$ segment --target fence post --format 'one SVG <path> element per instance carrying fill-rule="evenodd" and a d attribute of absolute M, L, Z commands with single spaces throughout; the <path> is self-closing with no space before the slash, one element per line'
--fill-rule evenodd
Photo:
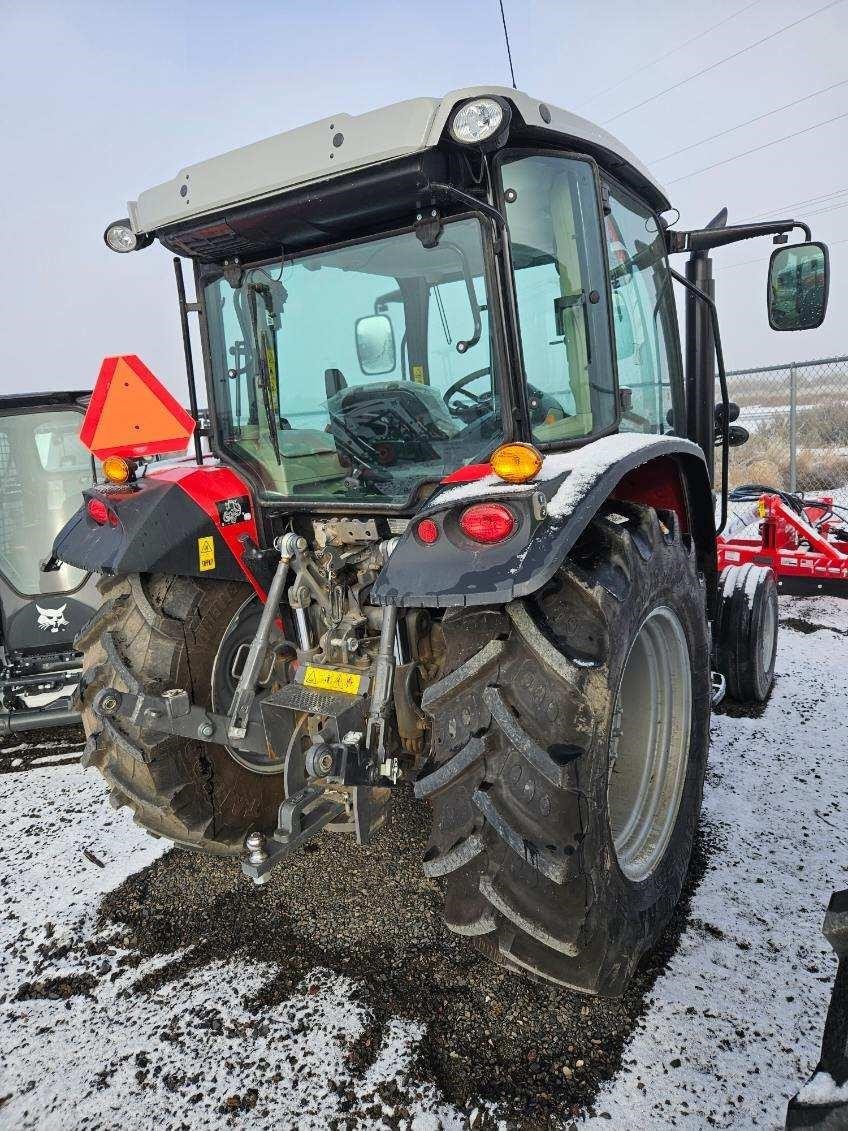
<path fill-rule="evenodd" d="M 797 364 L 792 363 L 790 367 L 789 402 L 789 491 L 793 493 L 797 490 Z"/>

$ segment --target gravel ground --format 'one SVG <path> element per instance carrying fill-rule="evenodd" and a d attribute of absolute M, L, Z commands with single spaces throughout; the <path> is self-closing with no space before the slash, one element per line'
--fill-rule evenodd
<path fill-rule="evenodd" d="M 428 809 L 404 791 L 398 799 L 391 828 L 372 847 L 361 847 L 344 835 L 326 836 L 295 857 L 264 889 L 246 885 L 237 864 L 173 851 L 105 898 L 99 925 L 128 931 L 125 939 L 147 956 L 192 948 L 176 969 L 163 967 L 139 985 L 142 992 L 166 986 L 174 977 L 234 955 L 273 963 L 276 971 L 247 1006 L 261 1014 L 279 1008 L 315 966 L 355 979 L 356 997 L 370 1014 L 367 1043 L 353 1052 L 356 1070 L 365 1071 L 379 1054 L 389 1022 L 402 1017 L 427 1028 L 417 1051 L 416 1076 L 432 1081 L 440 1092 L 462 1108 L 477 1098 L 493 1100 L 515 1128 L 558 1126 L 560 1117 L 581 1113 L 590 1104 L 599 1084 L 617 1070 L 625 1037 L 644 1008 L 644 995 L 675 946 L 684 922 L 684 909 L 626 997 L 618 1001 L 593 1000 L 503 973 L 440 924 L 438 890 L 421 873 L 420 861 L 427 838 Z"/>
<path fill-rule="evenodd" d="M 831 888 L 846 884 L 848 774 L 842 740 L 848 602 L 782 601 L 784 624 L 778 686 L 760 718 L 716 716 L 701 836 L 686 901 L 623 1000 L 598 1002 L 502 973 L 440 926 L 438 893 L 419 869 L 427 811 L 402 792 L 390 828 L 369 848 L 329 833 L 278 871 L 265 889 L 249 886 L 234 862 L 197 857 L 153 840 L 105 805 L 99 779 L 73 765 L 79 734 L 36 734 L 37 748 L 22 750 L 20 737 L 0 741 L 0 801 L 9 839 L 0 860 L 0 887 L 7 910 L 1 932 L 0 1013 L 6 1062 L 0 1069 L 0 1127 L 131 1127 L 371 1128 L 553 1127 L 781 1127 L 785 1102 L 814 1066 L 835 962 L 818 930 Z"/>

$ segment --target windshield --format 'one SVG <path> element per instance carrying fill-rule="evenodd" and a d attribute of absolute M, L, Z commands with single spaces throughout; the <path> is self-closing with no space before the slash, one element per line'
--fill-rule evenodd
<path fill-rule="evenodd" d="M 78 438 L 82 415 L 73 409 L 0 414 L 0 574 L 20 593 L 27 596 L 71 591 L 82 583 L 86 573 L 66 564 L 51 573 L 41 573 L 39 560 L 49 556 L 54 538 L 79 508 L 81 491 L 93 483 L 92 458 Z"/>
<path fill-rule="evenodd" d="M 418 485 L 485 458 L 503 437 L 496 360 L 491 340 L 481 222 L 468 218 L 446 223 L 435 247 L 426 248 L 413 231 L 360 242 L 332 250 L 245 269 L 238 287 L 222 278 L 204 288 L 214 387 L 223 447 L 257 472 L 269 494 L 307 499 L 397 503 L 407 499 Z"/>

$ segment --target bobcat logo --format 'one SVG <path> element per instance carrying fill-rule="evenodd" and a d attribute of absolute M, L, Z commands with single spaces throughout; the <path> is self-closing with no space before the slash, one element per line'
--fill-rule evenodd
<path fill-rule="evenodd" d="M 64 615 L 66 604 L 56 609 L 49 609 L 36 605 L 39 614 L 37 622 L 39 628 L 43 631 L 48 631 L 56 635 L 62 627 L 67 627 L 69 623 Z"/>

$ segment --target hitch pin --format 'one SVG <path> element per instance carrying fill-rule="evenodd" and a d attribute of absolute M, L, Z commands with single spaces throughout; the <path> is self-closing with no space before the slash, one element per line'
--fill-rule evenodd
<path fill-rule="evenodd" d="M 232 742 L 245 738 L 256 687 L 267 649 L 272 626 L 279 613 L 279 608 L 291 561 L 299 553 L 306 549 L 306 540 L 292 532 L 274 540 L 274 546 L 280 553 L 281 557 L 267 595 L 255 636 L 252 641 L 228 714 L 229 720 L 228 737 Z"/>

